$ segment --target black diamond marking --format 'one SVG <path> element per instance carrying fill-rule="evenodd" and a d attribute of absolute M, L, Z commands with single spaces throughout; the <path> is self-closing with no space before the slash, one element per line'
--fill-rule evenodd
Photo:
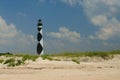
<path fill-rule="evenodd" d="M 38 31 L 41 31 L 42 28 L 38 28 Z"/>
<path fill-rule="evenodd" d="M 43 49 L 42 45 L 39 43 L 38 42 L 37 49 L 37 53 L 40 55 Z"/>
<path fill-rule="evenodd" d="M 38 26 L 37 30 L 38 28 L 37 40 L 38 40 L 37 49 L 37 53 L 40 55 L 43 49 L 43 45 L 42 47 L 41 43 L 39 43 L 42 38 L 42 33 L 39 32 L 42 30 L 42 22 L 40 18 L 38 21 L 37 27 Z"/>
<path fill-rule="evenodd" d="M 38 32 L 37 39 L 39 42 L 42 38 L 42 35 L 39 33 Z"/>

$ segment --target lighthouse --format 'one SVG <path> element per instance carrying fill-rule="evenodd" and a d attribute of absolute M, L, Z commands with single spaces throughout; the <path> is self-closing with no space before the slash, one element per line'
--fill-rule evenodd
<path fill-rule="evenodd" d="M 38 42 L 37 47 L 37 54 L 40 55 L 44 53 L 43 50 L 43 37 L 42 28 L 43 24 L 42 26 L 42 20 L 40 18 L 38 21 L 37 27 L 38 26 L 37 30 L 38 30 L 37 38 Z"/>

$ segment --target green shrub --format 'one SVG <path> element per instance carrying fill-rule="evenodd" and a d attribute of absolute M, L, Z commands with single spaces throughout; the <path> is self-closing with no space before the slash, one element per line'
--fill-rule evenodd
<path fill-rule="evenodd" d="M 15 62 L 15 59 L 14 58 L 10 58 L 10 59 L 5 60 L 4 64 L 13 63 Z"/>
<path fill-rule="evenodd" d="M 54 60 L 48 55 L 41 55 L 41 56 L 43 60 L 47 59 L 51 61 L 52 60 Z"/>
<path fill-rule="evenodd" d="M 10 58 L 4 61 L 4 65 L 5 64 L 9 67 L 19 66 L 23 64 L 25 64 L 26 59 L 27 60 L 31 60 L 34 61 L 40 56 L 32 55 L 24 54 L 26 55 L 22 54 L 17 54 L 15 55 L 9 56 L 13 58 Z M 22 58 L 19 60 L 15 59 L 15 57 Z M 1 62 L 2 62 L 2 61 L 1 60 Z"/>
<path fill-rule="evenodd" d="M 5 61 L 2 59 L 0 59 L 0 63 L 3 63 Z"/>
<path fill-rule="evenodd" d="M 80 64 L 80 61 L 76 59 L 72 59 L 72 61 L 78 64 Z"/>
<path fill-rule="evenodd" d="M 10 62 L 12 63 L 8 63 L 7 66 L 10 67 L 15 67 L 16 66 L 14 62 Z"/>
<path fill-rule="evenodd" d="M 14 58 L 10 58 L 10 59 L 5 60 L 4 64 L 7 64 L 8 67 L 14 67 L 15 65 L 15 59 Z"/>
<path fill-rule="evenodd" d="M 15 56 L 19 57 L 23 57 L 22 58 L 23 61 L 30 60 L 34 61 L 40 56 L 26 54 L 16 54 Z"/>
<path fill-rule="evenodd" d="M 26 63 L 22 60 L 17 60 L 15 64 L 15 66 L 19 66 L 23 64 L 24 64 Z"/>
<path fill-rule="evenodd" d="M 6 53 L 0 53 L 0 56 L 4 56 L 8 57 L 13 55 L 13 54 L 8 52 Z"/>
<path fill-rule="evenodd" d="M 51 61 L 54 60 L 50 57 L 45 58 Z"/>
<path fill-rule="evenodd" d="M 44 54 L 46 55 L 41 55 L 41 56 L 43 60 L 47 59 L 48 55 Z"/>
<path fill-rule="evenodd" d="M 12 67 L 19 66 L 25 63 L 24 62 L 23 60 L 15 60 L 15 58 L 11 58 L 6 60 L 5 60 L 4 64 L 7 64 L 8 67 Z"/>

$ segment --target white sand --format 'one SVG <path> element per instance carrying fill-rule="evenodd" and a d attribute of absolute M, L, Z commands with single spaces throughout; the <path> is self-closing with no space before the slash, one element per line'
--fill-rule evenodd
<path fill-rule="evenodd" d="M 96 62 L 82 62 L 79 64 L 73 63 L 75 62 L 67 61 L 53 61 L 43 60 L 39 58 L 36 62 L 28 62 L 28 64 L 26 65 L 14 68 L 4 68 L 4 66 L 0 68 L 0 80 L 120 80 L 120 59 L 116 58 L 113 59 L 108 61 Z"/>

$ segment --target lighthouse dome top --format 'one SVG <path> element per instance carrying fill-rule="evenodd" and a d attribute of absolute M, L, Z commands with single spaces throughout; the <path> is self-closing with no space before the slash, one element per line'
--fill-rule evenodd
<path fill-rule="evenodd" d="M 38 21 L 38 26 L 42 26 L 42 20 L 40 18 Z"/>
<path fill-rule="evenodd" d="M 43 20 L 39 19 L 38 22 L 41 22 Z"/>

